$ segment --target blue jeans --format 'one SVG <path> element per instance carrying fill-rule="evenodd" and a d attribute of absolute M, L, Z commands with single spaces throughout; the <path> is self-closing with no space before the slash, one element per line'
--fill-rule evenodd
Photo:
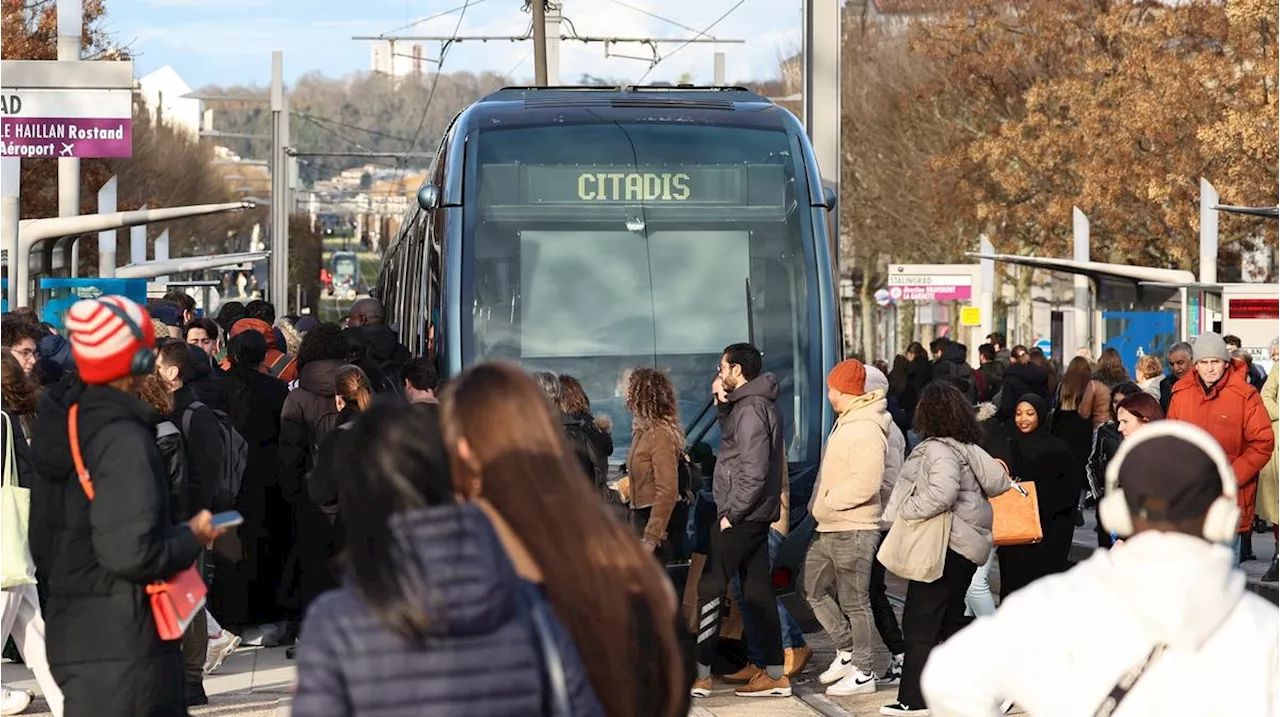
<path fill-rule="evenodd" d="M 976 570 L 965 595 L 966 616 L 982 617 L 995 614 L 996 608 L 993 596 L 990 590 L 989 577 L 990 571 L 996 558 L 996 551 L 994 547 L 990 553 L 987 561 Z"/>
<path fill-rule="evenodd" d="M 781 625 L 782 645 L 784 649 L 792 649 L 806 646 L 803 631 L 781 602 L 776 600 Z M 743 631 L 750 663 L 762 668 L 766 667 L 762 649 L 758 642 L 758 630 L 748 611 L 742 609 Z M 779 532 L 770 528 L 769 532 L 768 545 L 771 570 L 783 537 Z M 735 575 L 731 583 L 732 598 L 741 607 L 744 603 L 740 576 Z"/>

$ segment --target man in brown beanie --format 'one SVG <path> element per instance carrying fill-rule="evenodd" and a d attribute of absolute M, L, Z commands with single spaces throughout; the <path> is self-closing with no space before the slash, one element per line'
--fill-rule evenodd
<path fill-rule="evenodd" d="M 816 522 L 816 532 L 805 559 L 803 591 L 815 615 L 834 642 L 837 653 L 829 668 L 819 677 L 830 695 L 842 696 L 876 692 L 876 677 L 872 665 L 872 647 L 876 638 L 869 598 L 870 575 L 880 540 L 880 521 L 883 509 L 880 494 L 891 422 L 884 390 L 866 391 L 867 369 L 859 360 L 848 359 L 835 366 L 828 377 L 828 397 L 838 417 L 828 440 L 809 507 Z"/>

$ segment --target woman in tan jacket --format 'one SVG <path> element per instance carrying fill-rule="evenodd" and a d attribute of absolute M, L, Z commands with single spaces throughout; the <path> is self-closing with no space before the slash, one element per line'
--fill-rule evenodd
<path fill-rule="evenodd" d="M 669 522 L 678 498 L 678 464 L 684 441 L 674 387 L 664 371 L 649 367 L 638 367 L 631 373 L 626 392 L 626 405 L 634 417 L 632 444 L 628 456 L 628 473 L 630 484 L 631 521 L 647 550 L 652 553 L 669 540 Z"/>

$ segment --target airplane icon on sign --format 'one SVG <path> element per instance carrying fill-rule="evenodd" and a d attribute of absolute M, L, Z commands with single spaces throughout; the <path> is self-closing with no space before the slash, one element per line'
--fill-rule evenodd
<path fill-rule="evenodd" d="M 72 156 L 74 149 L 74 143 L 62 143 L 62 148 L 59 156 Z"/>

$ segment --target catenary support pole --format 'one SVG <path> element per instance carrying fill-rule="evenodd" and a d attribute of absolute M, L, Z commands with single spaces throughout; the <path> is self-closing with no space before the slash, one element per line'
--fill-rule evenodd
<path fill-rule="evenodd" d="M 804 102 L 804 125 L 812 143 L 823 183 L 836 191 L 837 206 L 831 213 L 832 230 L 829 249 L 833 258 L 837 258 L 840 241 L 841 163 L 840 137 L 841 129 L 841 2 L 837 0 L 804 0 L 803 48 Z M 851 267 L 851 256 L 846 264 Z"/>
<path fill-rule="evenodd" d="M 99 232 L 98 237 L 99 269 L 99 276 L 105 278 L 115 277 L 117 244 L 117 230 L 112 230 Z M 118 176 L 112 176 L 98 192 L 98 214 L 109 214 L 117 211 L 118 191 Z"/>
<path fill-rule="evenodd" d="M 83 7 L 82 0 L 57 0 L 56 14 L 57 26 L 57 61 L 80 61 L 82 49 Z M 80 158 L 59 157 L 58 162 L 58 187 L 59 217 L 70 217 L 80 215 Z M 70 242 L 69 276 L 78 276 L 78 241 L 73 238 L 64 241 Z M 69 258 L 64 256 L 61 241 L 55 245 L 52 262 L 55 268 Z"/>
<path fill-rule="evenodd" d="M 530 5 L 532 12 L 532 23 L 534 50 L 535 84 L 540 87 L 547 86 L 548 75 L 547 70 L 547 48 L 545 0 L 530 0 Z"/>

